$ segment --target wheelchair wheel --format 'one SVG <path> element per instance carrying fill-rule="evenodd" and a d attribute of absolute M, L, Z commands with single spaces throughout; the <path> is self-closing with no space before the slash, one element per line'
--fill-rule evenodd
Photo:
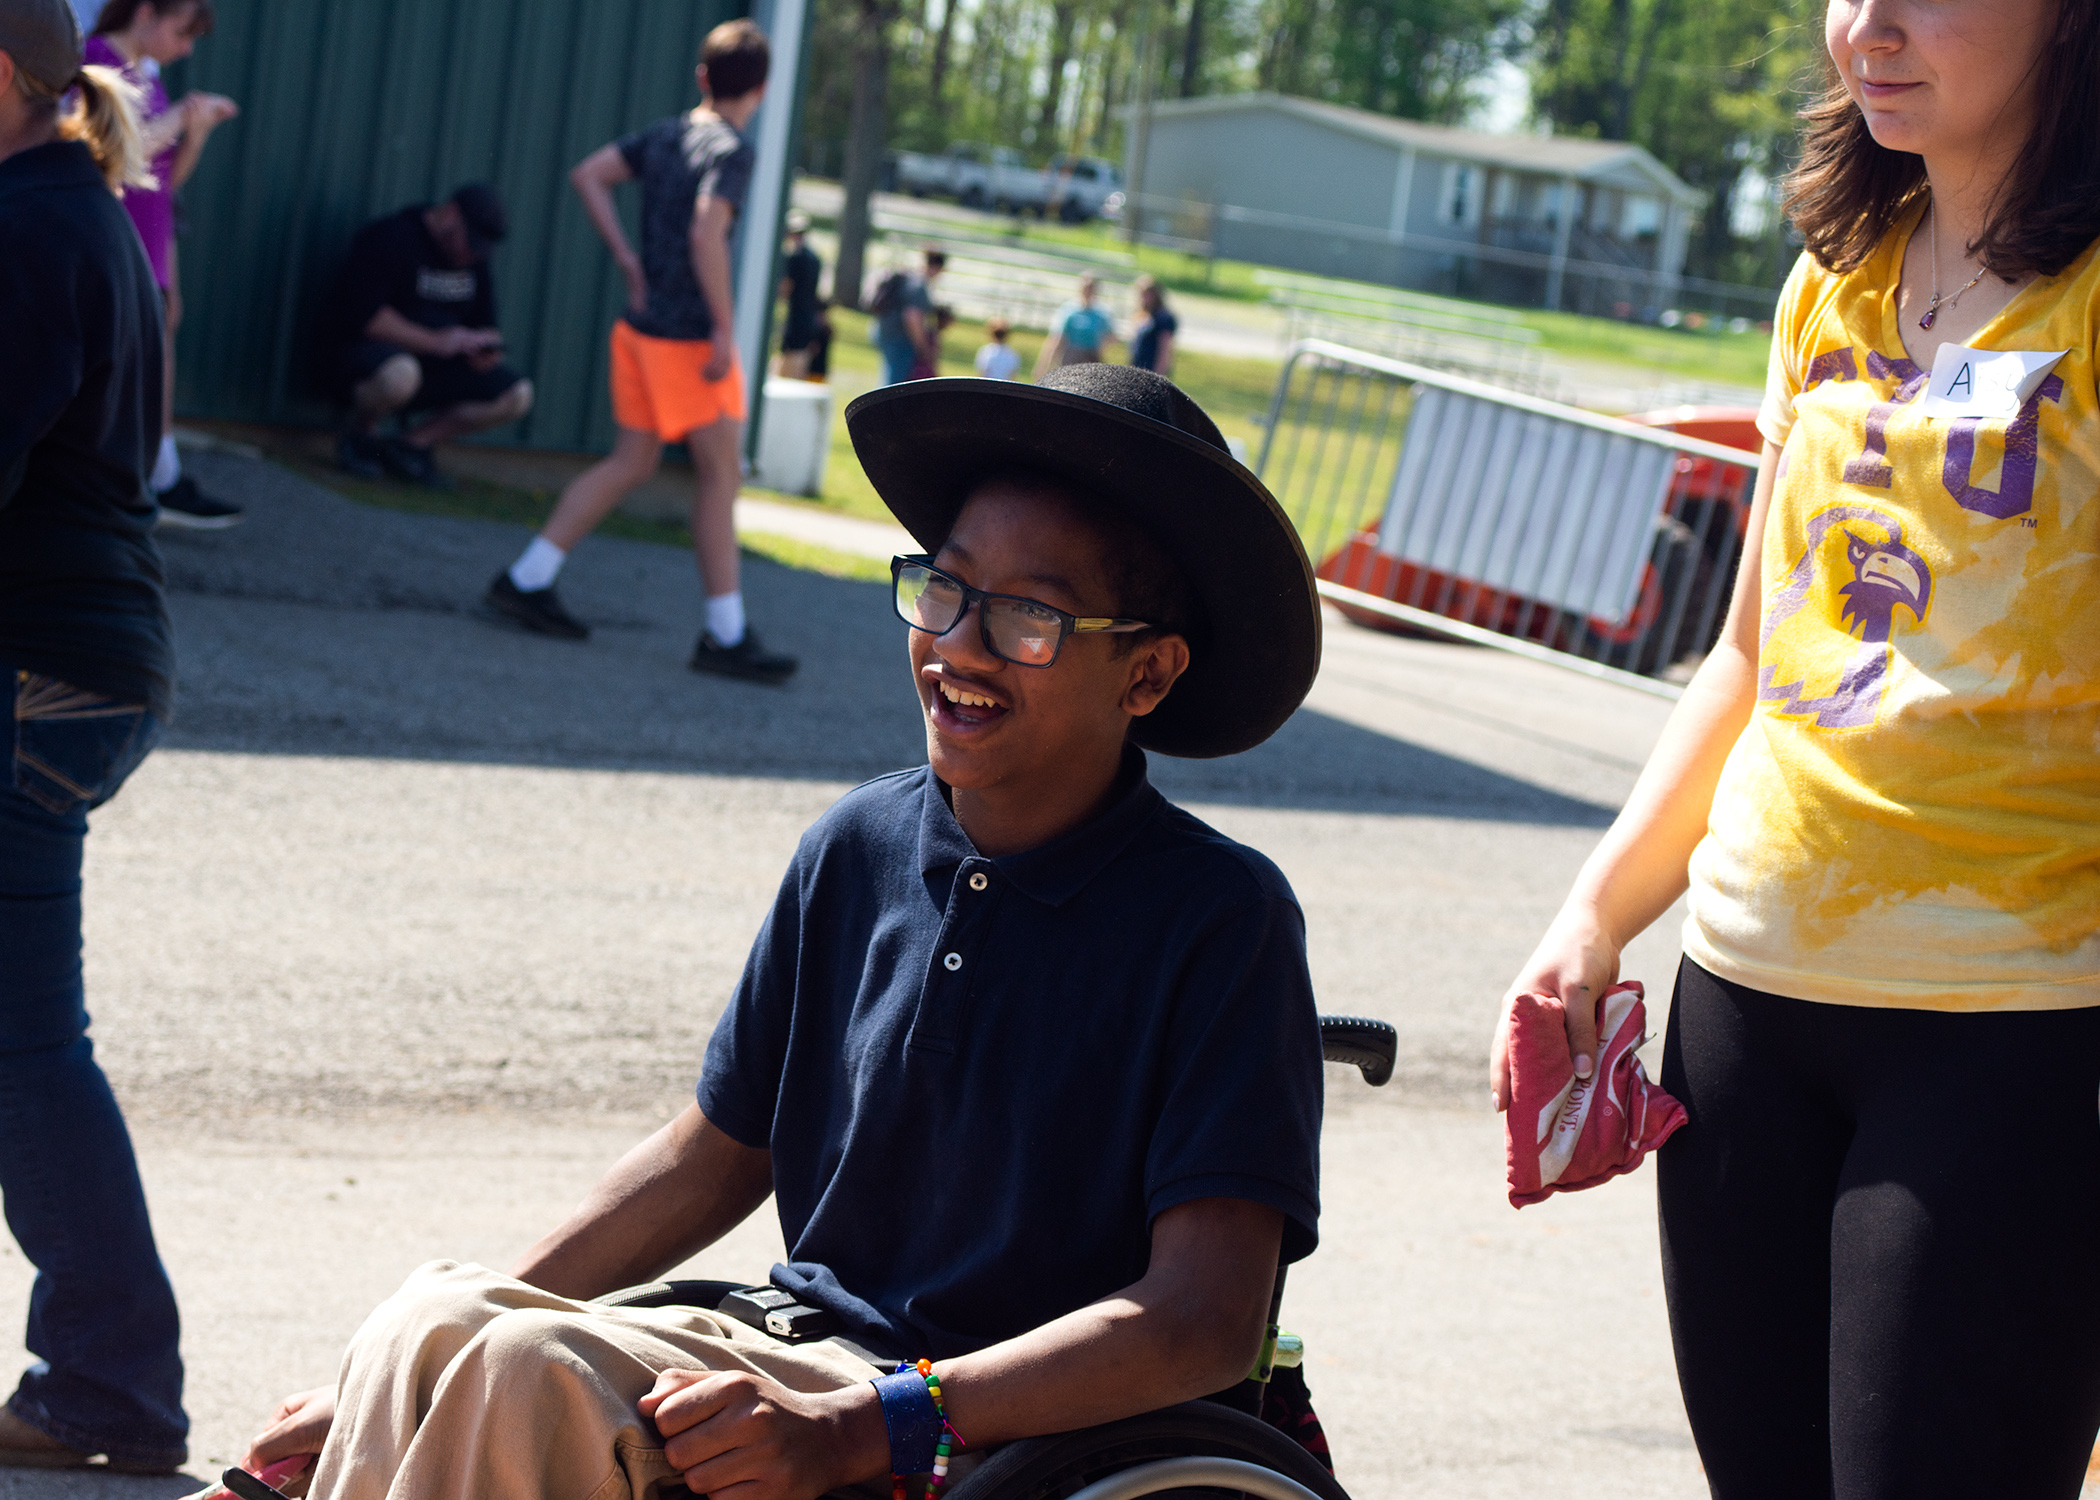
<path fill-rule="evenodd" d="M 1090 1500 L 1124 1500 L 1173 1490 L 1252 1494 L 1263 1500 L 1349 1500 L 1346 1492 L 1314 1458 L 1281 1432 L 1254 1417 L 1211 1402 L 1196 1401 L 1078 1432 L 1017 1441 L 999 1449 L 950 1489 L 946 1500 L 1074 1500 L 1084 1490 Z M 1181 1464 L 1175 1460 L 1226 1460 L 1227 1464 Z"/>

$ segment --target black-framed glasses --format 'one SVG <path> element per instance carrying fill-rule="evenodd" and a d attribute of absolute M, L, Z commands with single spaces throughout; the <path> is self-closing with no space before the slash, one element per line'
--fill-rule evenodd
<path fill-rule="evenodd" d="M 1126 619 L 1077 616 L 1035 599 L 978 590 L 934 566 L 928 556 L 895 556 L 892 561 L 895 611 L 912 628 L 940 637 L 958 625 L 974 604 L 978 606 L 981 639 L 986 649 L 999 658 L 1025 667 L 1053 666 L 1066 639 L 1076 633 L 1125 633 L 1151 628 L 1146 622 Z"/>

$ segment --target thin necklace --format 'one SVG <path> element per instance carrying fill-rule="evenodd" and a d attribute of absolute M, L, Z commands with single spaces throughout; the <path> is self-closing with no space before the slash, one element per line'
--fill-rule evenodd
<path fill-rule="evenodd" d="M 1965 293 L 1977 285 L 1988 271 L 1987 265 L 1952 295 L 1943 298 L 1939 290 L 1939 270 L 1937 257 L 1936 204 L 1928 207 L 1928 225 L 1931 230 L 1930 241 L 1932 264 L 1933 295 L 1929 306 L 1919 320 L 1919 327 L 1927 330 L 1931 328 L 1942 305 L 1952 308 Z"/>

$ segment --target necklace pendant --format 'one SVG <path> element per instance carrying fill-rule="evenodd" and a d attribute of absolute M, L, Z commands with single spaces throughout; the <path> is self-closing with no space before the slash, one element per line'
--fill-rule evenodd
<path fill-rule="evenodd" d="M 1924 330 L 1929 330 L 1935 321 L 1940 299 L 1936 293 L 1931 304 L 1919 320 L 1919 327 Z"/>

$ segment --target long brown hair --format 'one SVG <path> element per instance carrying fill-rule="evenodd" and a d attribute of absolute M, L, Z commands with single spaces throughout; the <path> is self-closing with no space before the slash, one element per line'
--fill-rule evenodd
<path fill-rule="evenodd" d="M 1993 197 L 1981 235 L 1968 249 L 2003 279 L 2058 273 L 2100 235 L 2100 7 L 2091 0 L 2057 0 L 2056 32 L 2034 76 L 2035 120 L 2027 139 Z M 1856 268 L 1928 191 L 1922 156 L 1880 146 L 1832 65 L 1824 97 L 1804 112 L 1801 162 L 1787 180 L 1786 210 L 1818 264 L 1839 274 Z"/>
<path fill-rule="evenodd" d="M 140 8 L 151 3 L 157 16 L 163 16 L 187 3 L 194 5 L 188 28 L 190 37 L 199 38 L 212 31 L 215 21 L 215 11 L 211 0 L 107 0 L 98 14 L 93 34 L 106 35 L 128 29 Z"/>

